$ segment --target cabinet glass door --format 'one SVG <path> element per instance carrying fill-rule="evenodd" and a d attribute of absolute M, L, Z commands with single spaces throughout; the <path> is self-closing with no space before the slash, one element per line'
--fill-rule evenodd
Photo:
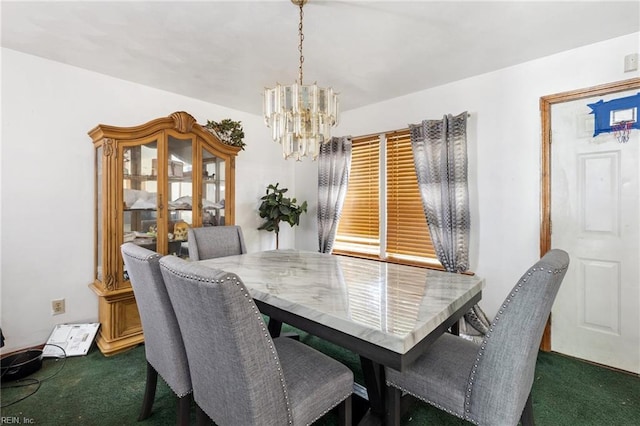
<path fill-rule="evenodd" d="M 193 181 L 192 177 L 193 167 L 193 139 L 168 135 L 168 155 L 167 170 L 168 182 L 167 186 L 168 214 L 167 238 L 168 244 L 168 250 L 163 252 L 183 257 L 188 257 L 187 236 L 187 229 L 193 224 L 193 204 L 198 201 L 193 199 Z"/>
<path fill-rule="evenodd" d="M 225 178 L 226 174 L 225 165 L 225 161 L 203 148 L 202 153 L 202 169 L 203 173 L 202 182 L 202 222 L 201 226 L 220 226 L 225 225 Z"/>
<path fill-rule="evenodd" d="M 158 143 L 157 139 L 137 145 L 123 147 L 122 153 L 123 199 L 123 219 L 122 224 L 123 242 L 131 241 L 150 250 L 157 251 L 157 245 L 158 213 L 157 209 L 158 177 L 157 173 Z"/>

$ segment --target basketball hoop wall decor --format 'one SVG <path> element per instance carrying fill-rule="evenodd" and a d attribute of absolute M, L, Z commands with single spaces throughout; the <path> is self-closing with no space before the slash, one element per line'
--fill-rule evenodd
<path fill-rule="evenodd" d="M 640 92 L 635 95 L 611 100 L 606 102 L 602 100 L 586 105 L 592 110 L 590 114 L 594 114 L 595 118 L 595 125 L 593 137 L 597 136 L 601 133 L 613 133 L 617 140 L 621 143 L 625 143 L 629 141 L 630 133 L 632 129 L 640 130 L 640 124 L 637 119 L 640 106 Z"/>
<path fill-rule="evenodd" d="M 621 143 L 625 143 L 629 141 L 630 132 L 635 121 L 627 121 L 623 120 L 612 124 L 612 131 L 617 140 Z"/>

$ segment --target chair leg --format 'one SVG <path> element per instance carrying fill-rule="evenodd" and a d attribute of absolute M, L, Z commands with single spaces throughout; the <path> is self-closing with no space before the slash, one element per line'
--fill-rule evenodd
<path fill-rule="evenodd" d="M 534 418 L 533 414 L 532 397 L 530 392 L 521 415 L 520 421 L 522 426 L 534 426 Z"/>
<path fill-rule="evenodd" d="M 399 389 L 392 386 L 387 386 L 386 391 L 386 406 L 387 410 L 386 417 L 386 426 L 396 426 L 400 425 L 401 411 L 401 403 L 402 391 Z"/>
<path fill-rule="evenodd" d="M 281 321 L 275 320 L 273 318 L 269 318 L 268 323 L 268 328 L 271 338 L 284 337 L 291 338 L 298 341 L 300 340 L 300 336 L 296 333 L 292 332 L 281 333 L 282 323 Z"/>
<path fill-rule="evenodd" d="M 451 334 L 458 336 L 460 335 L 460 324 L 461 320 L 459 320 L 452 325 L 450 329 Z"/>
<path fill-rule="evenodd" d="M 137 421 L 142 421 L 149 417 L 151 413 L 156 391 L 157 381 L 158 375 L 157 371 L 153 368 L 147 360 L 147 366 L 145 392 L 143 399 L 143 402 L 140 414 Z"/>
<path fill-rule="evenodd" d="M 267 326 L 271 337 L 274 338 L 280 337 L 282 325 L 282 322 L 274 319 L 273 318 L 269 318 Z"/>
<path fill-rule="evenodd" d="M 212 423 L 208 415 L 202 410 L 200 406 L 196 403 L 196 425 L 199 426 L 208 426 Z"/>
<path fill-rule="evenodd" d="M 351 395 L 341 402 L 338 407 L 338 426 L 352 426 L 352 397 Z"/>
<path fill-rule="evenodd" d="M 177 417 L 176 422 L 178 426 L 188 426 L 190 423 L 190 415 L 192 396 L 191 394 L 188 394 L 178 398 Z"/>

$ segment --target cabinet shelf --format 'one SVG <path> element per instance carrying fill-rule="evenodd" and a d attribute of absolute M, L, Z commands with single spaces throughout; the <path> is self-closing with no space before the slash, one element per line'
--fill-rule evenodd
<path fill-rule="evenodd" d="M 154 212 L 158 210 L 154 208 L 137 209 L 125 208 L 124 207 L 123 212 Z M 168 207 L 167 210 L 170 211 L 191 211 L 194 209 L 190 208 L 178 208 Z M 205 208 L 208 209 L 210 208 Z"/>
<path fill-rule="evenodd" d="M 150 182 L 157 181 L 158 179 L 157 175 L 128 175 L 126 174 L 123 176 L 124 180 L 143 182 Z M 168 182 L 178 182 L 191 183 L 192 181 L 191 176 L 185 176 L 183 177 L 168 177 Z"/>
<path fill-rule="evenodd" d="M 138 181 L 157 181 L 157 176 L 151 175 L 138 175 L 124 174 L 123 177 L 125 180 Z"/>

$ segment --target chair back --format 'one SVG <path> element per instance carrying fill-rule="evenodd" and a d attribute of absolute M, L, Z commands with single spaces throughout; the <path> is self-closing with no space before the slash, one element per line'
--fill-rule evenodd
<path fill-rule="evenodd" d="M 241 227 L 233 225 L 227 226 L 213 226 L 207 227 L 189 228 L 188 233 L 189 256 L 191 260 L 202 260 L 220 257 L 243 254 L 246 253 L 246 249 L 242 232 Z"/>
<path fill-rule="evenodd" d="M 126 243 L 121 246 L 121 251 L 134 293 L 143 329 L 145 341 L 145 351 L 147 360 L 167 383 L 177 396 L 181 397 L 190 393 L 192 388 L 187 359 L 182 337 L 174 311 L 161 274 L 159 263 L 160 255 L 152 251 L 131 243 Z"/>
<path fill-rule="evenodd" d="M 288 403 L 286 386 L 278 355 L 261 314 L 238 275 L 210 268 L 172 256 L 166 256 L 160 260 L 162 273 L 183 334 L 194 388 L 194 399 L 199 406 L 217 425 L 281 425 L 290 424 L 291 416 Z"/>
<path fill-rule="evenodd" d="M 535 367 L 538 351 L 544 329 L 558 290 L 567 270 L 570 256 L 564 251 L 555 249 L 550 251 L 523 275 L 502 304 L 483 341 L 470 375 L 465 402 L 465 410 L 469 410 L 469 419 L 476 424 L 507 424 L 514 425 L 518 423 L 533 383 Z"/>

